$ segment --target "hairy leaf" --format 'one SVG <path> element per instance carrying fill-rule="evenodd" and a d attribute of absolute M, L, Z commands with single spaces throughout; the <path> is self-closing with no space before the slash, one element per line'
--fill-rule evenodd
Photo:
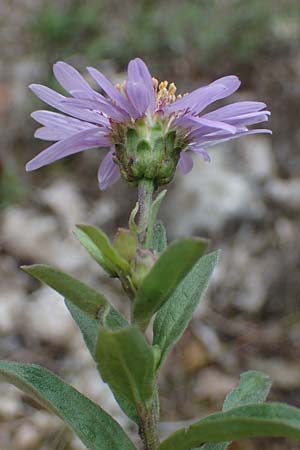
<path fill-rule="evenodd" d="M 161 359 L 158 367 L 160 367 L 174 344 L 179 340 L 191 319 L 194 312 L 200 300 L 208 285 L 210 278 L 218 260 L 218 252 L 214 252 L 200 258 L 200 259 L 182 281 L 167 301 L 157 313 L 154 323 L 154 344 L 159 346 L 161 350 Z"/>
<path fill-rule="evenodd" d="M 272 382 L 269 376 L 263 373 L 255 371 L 248 371 L 240 375 L 240 382 L 239 386 L 228 394 L 224 402 L 223 409 L 224 412 L 236 407 L 237 407 L 254 403 L 263 403 L 266 399 L 270 390 Z M 200 447 L 202 448 L 193 450 L 227 450 L 231 442 L 224 442 L 222 443 L 207 443 Z"/>
<path fill-rule="evenodd" d="M 194 238 L 189 238 L 176 241 L 165 250 L 145 278 L 136 295 L 133 312 L 135 320 L 143 327 L 146 326 L 153 315 L 170 297 L 180 283 L 185 277 L 205 251 L 208 244 L 206 240 Z"/>
<path fill-rule="evenodd" d="M 98 318 L 102 322 L 109 321 L 111 328 L 117 328 L 126 325 L 127 323 L 123 316 L 111 306 L 104 296 L 78 280 L 58 270 L 46 265 L 40 265 L 27 266 L 22 266 L 22 269 L 34 277 L 43 282 L 55 290 L 68 300 L 90 316 L 95 319 Z"/>
<path fill-rule="evenodd" d="M 135 450 L 134 446 L 117 422 L 101 408 L 64 381 L 44 368 L 35 365 L 19 364 L 14 362 L 0 361 L 0 377 L 4 380 L 13 384 L 32 397 L 46 408 L 59 416 L 81 440 L 88 450 L 110 450 L 114 449 L 127 450 Z"/>
<path fill-rule="evenodd" d="M 146 234 L 146 238 L 145 247 L 153 249 L 154 247 L 154 229 L 156 222 L 157 215 L 162 201 L 164 198 L 167 192 L 167 190 L 162 190 L 157 196 L 153 202 L 150 209 L 150 210 L 147 233 Z"/>
<path fill-rule="evenodd" d="M 157 251 L 159 253 L 163 252 L 167 247 L 167 237 L 165 228 L 162 222 L 158 221 L 155 226 L 154 228 L 153 241 L 153 249 Z"/>
<path fill-rule="evenodd" d="M 111 243 L 107 236 L 99 228 L 89 225 L 76 225 L 75 234 L 81 243 L 98 264 L 112 276 L 117 276 L 120 271 L 128 275 L 130 271 L 129 265 L 125 259 L 121 257 Z"/>
<path fill-rule="evenodd" d="M 136 326 L 131 326 L 117 331 L 113 331 L 104 328 L 100 329 L 99 334 L 96 351 L 96 357 L 98 364 L 99 370 L 102 376 L 103 380 L 107 382 L 115 393 L 138 407 L 147 403 L 151 398 L 153 393 L 155 370 L 155 363 L 152 350 L 144 336 Z"/>
<path fill-rule="evenodd" d="M 201 445 L 207 442 L 212 442 L 231 441 L 239 439 L 259 437 L 287 437 L 293 439 L 300 439 L 300 410 L 296 408 L 283 404 L 277 403 L 265 403 L 263 404 L 252 404 L 231 409 L 225 412 L 217 413 L 209 416 L 185 429 L 180 429 L 167 438 L 158 448 L 158 450 L 187 450 Z"/>
<path fill-rule="evenodd" d="M 80 329 L 85 342 L 90 353 L 93 358 L 97 362 L 95 358 L 95 353 L 99 329 L 99 321 L 86 314 L 86 313 L 70 302 L 66 300 L 66 304 L 74 320 L 77 324 Z M 136 423 L 139 424 L 139 418 L 136 410 L 135 405 L 127 401 L 127 400 L 113 392 L 116 399 L 121 408 L 128 417 Z M 106 327 L 113 329 L 117 329 L 121 326 L 116 326 L 117 322 L 111 320 L 112 313 L 106 319 Z M 128 325 L 127 321 L 126 323 L 121 325 L 123 326 Z"/>

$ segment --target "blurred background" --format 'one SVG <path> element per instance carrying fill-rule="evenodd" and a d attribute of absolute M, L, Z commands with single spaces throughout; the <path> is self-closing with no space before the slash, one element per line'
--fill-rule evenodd
<path fill-rule="evenodd" d="M 1 243 L 0 290 L 0 357 L 41 364 L 58 373 L 113 414 L 130 432 L 131 428 L 98 376 L 93 363 L 83 346 L 81 337 L 58 295 L 31 279 L 19 269 L 19 265 L 41 262 L 54 265 L 102 290 L 116 304 L 120 303 L 119 285 L 107 279 L 80 247 L 71 232 L 77 222 L 87 222 L 100 226 L 112 237 L 118 226 L 125 226 L 136 199 L 136 192 L 121 181 L 106 193 L 100 193 L 97 186 L 96 172 L 102 157 L 102 151 L 92 150 L 29 174 L 24 173 L 24 164 L 45 147 L 45 143 L 32 139 L 36 125 L 29 115 L 34 109 L 43 109 L 44 105 L 30 93 L 27 87 L 29 83 L 43 83 L 59 89 L 50 69 L 57 60 L 67 61 L 83 72 L 86 65 L 93 65 L 117 82 L 124 78 L 128 59 L 138 56 L 146 60 L 157 79 L 175 81 L 179 91 L 184 93 L 224 75 L 237 74 L 243 81 L 241 91 L 229 100 L 265 100 L 272 112 L 271 126 L 274 136 L 252 136 L 213 148 L 211 164 L 196 160 L 194 170 L 186 177 L 177 174 L 169 190 L 161 216 L 166 223 L 170 240 L 189 234 L 211 237 L 213 249 L 222 248 L 222 256 L 211 285 L 188 330 L 169 358 L 160 380 L 162 403 L 162 435 L 167 435 L 176 426 L 220 409 L 225 396 L 237 383 L 240 372 L 251 369 L 263 370 L 272 376 L 274 384 L 270 399 L 300 406 L 300 250 L 299 246 L 300 216 L 300 5 L 299 0 L 159 0 L 84 0 L 0 0 L 0 143 L 0 237 Z M 0 384 L 0 446 L 2 450 L 77 450 L 83 448 L 61 422 L 13 387 Z M 300 449 L 300 445 L 278 439 L 233 443 L 231 450 L 274 449 Z"/>

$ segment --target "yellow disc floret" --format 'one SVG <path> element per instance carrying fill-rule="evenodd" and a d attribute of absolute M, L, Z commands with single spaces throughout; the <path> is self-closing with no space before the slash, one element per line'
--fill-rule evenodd
<path fill-rule="evenodd" d="M 172 103 L 177 100 L 181 96 L 176 96 L 176 92 L 177 90 L 176 86 L 173 82 L 171 83 L 170 83 L 166 80 L 159 83 L 157 79 L 156 78 L 152 78 L 155 91 L 156 95 L 156 100 L 158 108 L 159 107 L 167 104 Z"/>

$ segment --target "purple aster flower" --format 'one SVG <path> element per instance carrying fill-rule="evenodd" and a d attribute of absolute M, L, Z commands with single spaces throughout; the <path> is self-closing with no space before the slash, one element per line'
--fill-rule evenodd
<path fill-rule="evenodd" d="M 35 131 L 35 137 L 45 140 L 55 142 L 39 154 L 26 165 L 26 170 L 31 171 L 73 154 L 96 147 L 101 147 L 109 149 L 100 166 L 98 176 L 100 189 L 106 189 L 119 179 L 121 175 L 129 182 L 136 184 L 142 178 L 152 179 L 157 186 L 167 183 L 172 179 L 177 166 L 184 173 L 188 173 L 193 167 L 192 153 L 200 155 L 208 162 L 210 158 L 207 149 L 213 145 L 245 135 L 260 133 L 272 133 L 267 129 L 247 128 L 268 120 L 269 113 L 264 103 L 247 101 L 237 102 L 217 109 L 208 113 L 203 111 L 214 102 L 228 97 L 240 87 L 240 80 L 235 76 L 226 76 L 183 96 L 176 96 L 176 86 L 166 81 L 160 83 L 152 77 L 145 63 L 141 59 L 137 58 L 129 62 L 127 80 L 121 85 L 114 85 L 99 71 L 90 67 L 86 69 L 101 89 L 102 93 L 96 92 L 73 67 L 63 62 L 56 63 L 53 68 L 56 79 L 70 96 L 66 97 L 42 85 L 34 84 L 29 87 L 42 100 L 64 114 L 44 110 L 33 112 L 32 117 L 43 126 Z"/>

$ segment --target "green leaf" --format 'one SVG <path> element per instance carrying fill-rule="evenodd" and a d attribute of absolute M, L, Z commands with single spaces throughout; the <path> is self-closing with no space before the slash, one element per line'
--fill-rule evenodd
<path fill-rule="evenodd" d="M 136 234 L 139 233 L 139 228 L 137 224 L 135 223 L 135 219 L 139 209 L 139 203 L 137 202 L 134 207 L 130 214 L 129 223 L 129 228 L 132 232 Z"/>
<path fill-rule="evenodd" d="M 146 237 L 145 247 L 153 249 L 154 247 L 154 229 L 156 222 L 157 215 L 162 201 L 165 196 L 168 190 L 164 190 L 160 192 L 152 203 L 150 210 L 148 224 L 147 230 Z"/>
<path fill-rule="evenodd" d="M 240 377 L 240 383 L 238 387 L 229 393 L 224 402 L 223 411 L 227 411 L 238 406 L 242 406 L 247 405 L 253 403 L 261 403 L 265 401 L 268 395 L 271 388 L 272 382 L 269 376 L 263 373 L 256 371 L 247 371 L 249 372 L 242 373 Z"/>
<path fill-rule="evenodd" d="M 44 368 L 34 365 L 20 364 L 13 362 L 0 361 L 0 376 L 3 380 L 13 384 L 26 393 L 31 396 L 42 405 L 59 416 L 81 440 L 88 450 L 110 450 L 114 449 L 127 450 L 135 450 L 134 446 L 117 422 L 101 408 L 64 381 Z"/>
<path fill-rule="evenodd" d="M 164 251 L 167 247 L 167 237 L 165 228 L 162 222 L 158 221 L 155 226 L 154 228 L 153 243 L 153 249 L 158 253 L 160 253 Z"/>
<path fill-rule="evenodd" d="M 75 234 L 81 243 L 98 264 L 112 276 L 117 276 L 121 272 L 128 275 L 130 272 L 130 267 L 126 260 L 120 256 L 109 240 L 105 233 L 104 233 L 98 228 L 88 225 L 76 225 Z"/>
<path fill-rule="evenodd" d="M 22 269 L 34 277 L 51 287 L 83 311 L 94 319 L 98 318 L 100 323 L 109 323 L 112 328 L 118 328 L 121 326 L 126 326 L 127 323 L 123 316 L 111 306 L 104 296 L 78 280 L 58 270 L 46 265 L 38 265 L 26 266 L 22 266 Z"/>
<path fill-rule="evenodd" d="M 219 252 L 214 252 L 200 258 L 200 259 L 182 281 L 165 304 L 161 307 L 156 316 L 154 323 L 154 336 L 153 341 L 154 345 L 158 345 L 161 350 L 161 358 L 158 367 L 160 367 L 174 344 L 179 340 L 191 319 L 196 308 L 209 283 L 210 278 L 217 263 Z"/>
<path fill-rule="evenodd" d="M 263 373 L 255 371 L 248 371 L 240 375 L 240 382 L 238 387 L 228 394 L 224 402 L 223 411 L 227 411 L 233 408 L 254 403 L 263 403 L 266 399 L 270 390 L 272 382 L 269 376 Z M 230 442 L 217 443 L 219 444 L 209 443 L 205 444 L 199 449 L 193 449 L 196 450 L 225 450 L 230 446 Z"/>
<path fill-rule="evenodd" d="M 169 436 L 158 448 L 158 450 L 187 450 L 208 442 L 232 441 L 239 439 L 259 437 L 287 437 L 293 439 L 300 439 L 300 410 L 296 408 L 286 405 L 277 403 L 265 403 L 263 404 L 252 404 L 231 409 L 226 412 L 217 413 L 209 416 L 185 429 L 181 429 Z"/>
<path fill-rule="evenodd" d="M 113 392 L 125 399 L 130 403 L 134 404 L 138 408 L 147 403 L 152 398 L 154 385 L 155 367 L 154 357 L 151 349 L 144 336 L 136 326 L 131 326 L 117 331 L 113 331 L 104 328 L 100 329 L 96 350 L 96 358 L 100 372 L 104 381 L 108 383 Z"/>
<path fill-rule="evenodd" d="M 65 303 L 74 320 L 78 326 L 82 334 L 85 343 L 93 358 L 94 358 L 97 338 L 100 324 L 98 319 L 93 318 L 71 302 L 65 299 Z"/>
<path fill-rule="evenodd" d="M 99 329 L 99 321 L 86 314 L 86 313 L 76 306 L 70 302 L 66 300 L 66 304 L 74 320 L 77 324 L 81 332 L 88 349 L 90 352 L 93 359 L 97 362 L 95 357 L 95 353 Z M 136 410 L 135 406 L 120 396 L 114 393 L 116 400 L 126 415 L 132 420 L 139 425 L 139 417 Z M 115 326 L 119 322 L 111 320 L 113 315 L 110 315 L 107 317 L 106 324 L 108 328 L 115 329 L 121 328 L 121 326 Z M 123 322 L 122 326 L 125 325 Z M 128 325 L 127 321 L 126 325 Z"/>
<path fill-rule="evenodd" d="M 180 283 L 205 251 L 208 245 L 208 241 L 201 239 L 193 238 L 177 240 L 167 248 L 159 258 L 143 281 L 142 285 L 137 292 L 133 309 L 134 317 L 141 327 L 145 328 L 152 316 L 170 297 Z"/>

